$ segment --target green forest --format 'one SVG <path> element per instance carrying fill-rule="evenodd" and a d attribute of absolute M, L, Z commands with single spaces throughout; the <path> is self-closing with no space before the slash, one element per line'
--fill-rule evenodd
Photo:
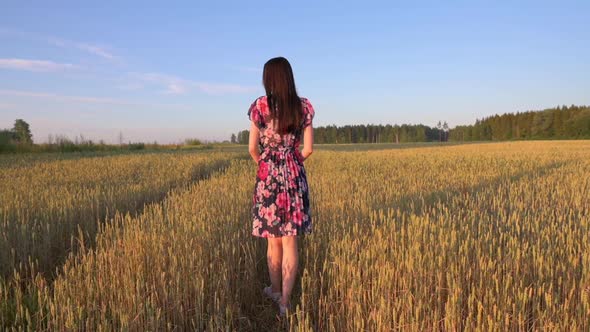
<path fill-rule="evenodd" d="M 508 140 L 549 139 L 590 139 L 590 107 L 571 105 L 547 109 L 540 111 L 530 111 L 519 113 L 510 113 L 492 116 L 479 120 L 475 124 L 466 126 L 457 126 L 450 131 L 448 140 L 459 141 L 482 141 L 491 140 L 495 141 Z"/>
<path fill-rule="evenodd" d="M 440 122 L 434 127 L 421 124 L 415 125 L 384 125 L 380 124 L 354 125 L 339 126 L 333 125 L 314 127 L 314 143 L 396 143 L 419 142 L 448 141 L 492 141 L 515 140 L 552 139 L 590 139 L 590 106 L 573 106 L 560 106 L 539 111 L 529 111 L 490 116 L 482 119 L 477 119 L 475 123 L 471 125 L 457 126 L 451 129 L 446 122 Z M 248 129 L 231 136 L 232 143 L 248 144 Z"/>

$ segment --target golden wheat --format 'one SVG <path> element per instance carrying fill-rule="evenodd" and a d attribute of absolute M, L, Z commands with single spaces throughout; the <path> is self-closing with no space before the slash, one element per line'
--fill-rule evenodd
<path fill-rule="evenodd" d="M 100 221 L 116 211 L 138 212 L 145 203 L 160 199 L 170 189 L 207 175 L 227 163 L 229 156 L 221 154 L 160 154 L 151 154 L 116 156 L 67 160 L 38 161 L 48 158 L 31 157 L 30 164 L 25 164 L 26 159 L 6 158 L 15 162 L 3 166 L 0 178 L 0 276 L 5 276 L 15 268 L 31 259 L 37 262 L 41 271 L 50 272 L 72 246 L 72 236 L 80 232 L 87 234 L 87 239 L 93 239 Z"/>
<path fill-rule="evenodd" d="M 100 225 L 94 245 L 84 246 L 62 266 L 56 279 L 50 284 L 37 275 L 19 276 L 26 285 L 9 299 L 13 316 L 3 319 L 4 327 L 56 330 L 273 330 L 282 327 L 300 331 L 481 330 L 565 330 L 584 331 L 590 329 L 590 142 L 523 142 L 396 150 L 348 152 L 318 151 L 306 164 L 312 202 L 314 233 L 300 240 L 300 278 L 294 293 L 295 314 L 282 323 L 274 319 L 275 309 L 259 294 L 267 278 L 264 241 L 251 237 L 250 205 L 256 169 L 251 161 L 233 160 L 228 168 L 206 180 L 171 190 L 164 201 L 148 204 L 140 215 L 116 213 L 113 219 Z M 7 292 L 0 283 L 0 297 Z"/>

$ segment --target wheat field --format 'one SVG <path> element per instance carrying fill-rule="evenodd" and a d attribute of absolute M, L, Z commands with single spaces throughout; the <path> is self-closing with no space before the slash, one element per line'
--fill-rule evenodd
<path fill-rule="evenodd" d="M 8 330 L 152 331 L 156 330 L 253 331 L 280 330 L 305 331 L 473 331 L 590 330 L 590 141 L 536 141 L 359 151 L 317 151 L 305 164 L 310 187 L 313 233 L 299 240 L 300 269 L 293 296 L 294 314 L 281 321 L 275 317 L 277 310 L 260 293 L 268 281 L 264 240 L 251 237 L 250 209 L 256 166 L 245 153 L 184 153 L 125 155 L 57 160 L 0 161 L 1 178 L 0 209 L 0 325 Z"/>

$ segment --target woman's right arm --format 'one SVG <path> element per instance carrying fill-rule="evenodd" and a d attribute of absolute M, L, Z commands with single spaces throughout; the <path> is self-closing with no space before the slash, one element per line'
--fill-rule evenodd
<path fill-rule="evenodd" d="M 313 152 L 313 129 L 312 124 L 310 124 L 304 128 L 303 138 L 304 142 L 304 146 L 302 152 L 303 160 L 306 160 Z"/>

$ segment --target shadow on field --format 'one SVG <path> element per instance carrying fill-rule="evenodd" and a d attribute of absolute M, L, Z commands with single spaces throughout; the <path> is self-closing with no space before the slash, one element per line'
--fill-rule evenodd
<path fill-rule="evenodd" d="M 548 173 L 565 165 L 566 161 L 550 163 L 536 168 L 532 170 L 519 172 L 511 175 L 499 176 L 470 186 L 458 187 L 450 187 L 446 189 L 404 196 L 397 200 L 389 202 L 374 202 L 371 208 L 374 211 L 385 210 L 393 208 L 412 214 L 423 215 L 438 204 L 444 205 L 458 197 L 473 195 L 487 188 L 498 188 L 504 183 L 515 182 L 530 177 L 535 178 L 542 177 Z M 289 330 L 288 320 L 277 321 L 276 315 L 278 308 L 269 301 L 257 300 L 255 308 L 244 308 L 249 322 L 248 326 L 242 326 L 246 330 L 256 331 L 261 330 Z M 303 236 L 299 241 L 299 267 L 297 279 L 293 291 L 291 304 L 294 309 L 299 304 L 302 292 L 301 285 L 302 273 L 311 262 L 307 262 L 303 253 L 308 241 L 312 240 Z M 256 241 L 256 254 L 259 259 L 256 266 L 259 283 L 251 286 L 260 291 L 264 286 L 263 281 L 269 280 L 266 264 L 266 241 Z M 313 308 L 305 309 L 311 320 L 313 329 L 322 329 L 317 324 L 317 318 Z M 327 237 L 326 243 L 322 243 L 318 248 L 330 248 L 330 241 L 337 241 L 337 238 Z M 325 261 L 328 257 L 323 256 L 313 258 L 321 262 Z M 364 240 L 370 241 L 370 230 L 368 230 Z M 328 289 L 311 291 L 327 294 Z M 244 299 L 244 303 L 249 303 L 248 299 Z M 330 222 L 328 219 L 320 222 Z M 261 293 L 258 298 L 263 298 Z M 443 331 L 445 326 L 440 326 Z M 360 246 L 357 250 L 363 250 Z"/>
<path fill-rule="evenodd" d="M 506 177 L 502 176 L 486 181 L 484 181 L 472 186 L 467 186 L 460 188 L 454 188 L 450 187 L 443 190 L 433 191 L 426 194 L 419 194 L 404 196 L 390 205 L 386 206 L 390 208 L 394 207 L 404 211 L 408 211 L 418 215 L 422 215 L 431 207 L 437 204 L 444 204 L 455 197 L 474 194 L 485 188 L 494 187 L 499 187 L 502 181 L 513 182 L 520 180 L 528 176 L 541 177 L 549 172 L 566 164 L 566 162 L 555 162 L 536 168 L 532 171 L 520 172 Z M 383 209 L 383 205 L 379 206 L 373 206 L 373 209 Z"/>

